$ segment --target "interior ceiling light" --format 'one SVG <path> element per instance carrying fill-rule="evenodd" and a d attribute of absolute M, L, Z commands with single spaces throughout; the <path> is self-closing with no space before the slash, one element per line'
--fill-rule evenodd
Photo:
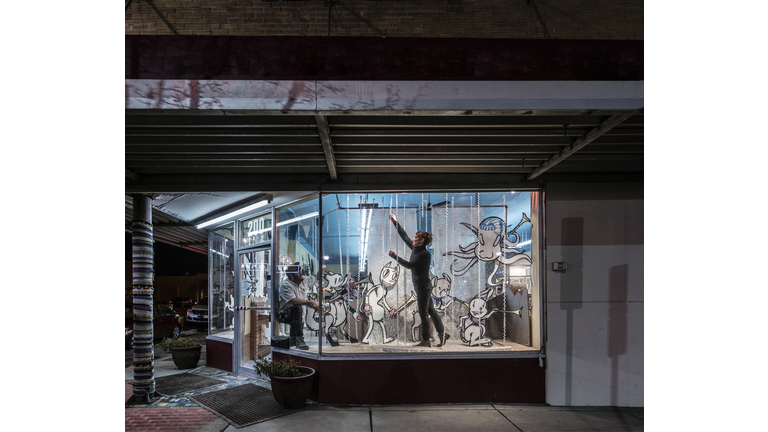
<path fill-rule="evenodd" d="M 236 216 L 259 208 L 268 204 L 268 200 L 264 200 L 248 206 L 226 214 L 198 225 L 195 227 L 198 229 L 220 222 L 227 220 Z"/>
<path fill-rule="evenodd" d="M 313 212 L 315 213 L 310 213 L 303 216 L 298 217 L 284 221 L 277 223 L 277 227 L 302 220 L 309 218 L 315 217 L 319 216 L 319 212 Z"/>

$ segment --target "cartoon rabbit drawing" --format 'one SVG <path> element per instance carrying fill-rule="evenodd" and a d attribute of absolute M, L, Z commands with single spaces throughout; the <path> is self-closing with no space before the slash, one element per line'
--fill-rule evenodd
<path fill-rule="evenodd" d="M 384 318 L 387 314 L 393 319 L 396 315 L 396 310 L 389 306 L 386 297 L 390 288 L 394 286 L 398 279 L 400 268 L 398 265 L 392 266 L 392 262 L 388 262 L 382 269 L 380 273 L 380 284 L 373 286 L 368 285 L 362 292 L 360 296 L 363 306 L 362 311 L 368 318 L 368 328 L 362 343 L 369 344 L 372 331 L 375 323 L 379 324 L 382 332 L 384 344 L 394 341 L 393 337 L 388 337 L 384 322 Z M 357 321 L 361 321 L 362 317 L 357 311 L 352 315 Z"/>
<path fill-rule="evenodd" d="M 448 306 L 453 303 L 454 299 L 449 296 L 451 285 L 451 279 L 449 275 L 443 272 L 443 278 L 438 279 L 437 276 L 433 277 L 431 281 L 431 295 L 434 306 L 438 313 L 444 313 Z M 421 324 L 421 318 L 417 309 L 413 313 L 414 323 L 411 330 L 413 341 L 418 342 L 419 338 L 418 329 Z M 434 342 L 434 338 L 430 337 L 430 340 Z"/>
<path fill-rule="evenodd" d="M 493 345 L 492 339 L 485 337 L 486 329 L 484 323 L 486 319 L 499 310 L 495 308 L 489 311 L 487 307 L 487 301 L 495 294 L 496 290 L 491 288 L 480 293 L 476 296 L 468 303 L 462 302 L 469 307 L 469 311 L 467 315 L 462 316 L 458 327 L 461 330 L 460 335 L 462 341 L 470 346 L 484 346 L 489 347 Z"/>

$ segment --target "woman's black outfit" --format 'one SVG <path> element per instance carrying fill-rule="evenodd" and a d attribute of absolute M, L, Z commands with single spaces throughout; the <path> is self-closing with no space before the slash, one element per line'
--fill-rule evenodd
<path fill-rule="evenodd" d="M 429 276 L 429 268 L 431 260 L 431 254 L 426 250 L 426 245 L 414 247 L 412 241 L 408 235 L 398 222 L 393 222 L 400 236 L 404 242 L 412 251 L 410 260 L 406 261 L 398 256 L 397 261 L 404 267 L 411 270 L 412 277 L 412 281 L 417 298 L 418 310 L 421 320 L 421 334 L 422 342 L 428 342 L 431 326 L 429 318 L 431 316 L 438 334 L 439 338 L 444 334 L 444 326 L 431 301 L 431 288 Z M 444 341 L 440 340 L 440 346 Z"/>

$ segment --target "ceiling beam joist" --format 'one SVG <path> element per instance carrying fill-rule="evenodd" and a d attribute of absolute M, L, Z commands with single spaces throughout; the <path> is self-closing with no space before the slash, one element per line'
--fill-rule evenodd
<path fill-rule="evenodd" d="M 336 181 L 337 177 L 335 157 L 333 151 L 333 145 L 332 145 L 330 132 L 328 126 L 326 117 L 322 115 L 316 115 L 315 117 L 319 133 L 323 147 L 331 179 Z"/>
<path fill-rule="evenodd" d="M 125 169 L 125 178 L 126 182 L 139 182 L 142 178 L 130 170 L 129 169 Z"/>
<path fill-rule="evenodd" d="M 543 163 L 528 175 L 528 180 L 532 180 L 544 173 L 576 152 L 631 117 L 640 113 L 643 111 L 634 111 L 624 114 L 612 116 L 587 133 Z"/>

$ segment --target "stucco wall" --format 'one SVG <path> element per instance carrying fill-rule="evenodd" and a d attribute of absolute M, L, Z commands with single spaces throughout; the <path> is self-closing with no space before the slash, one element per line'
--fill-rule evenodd
<path fill-rule="evenodd" d="M 546 278 L 547 347 L 546 374 L 547 403 L 554 405 L 581 406 L 644 406 L 644 332 L 643 183 L 551 183 L 546 186 L 545 206 L 547 253 Z M 552 262 L 566 262 L 566 272 L 552 271 Z"/>

